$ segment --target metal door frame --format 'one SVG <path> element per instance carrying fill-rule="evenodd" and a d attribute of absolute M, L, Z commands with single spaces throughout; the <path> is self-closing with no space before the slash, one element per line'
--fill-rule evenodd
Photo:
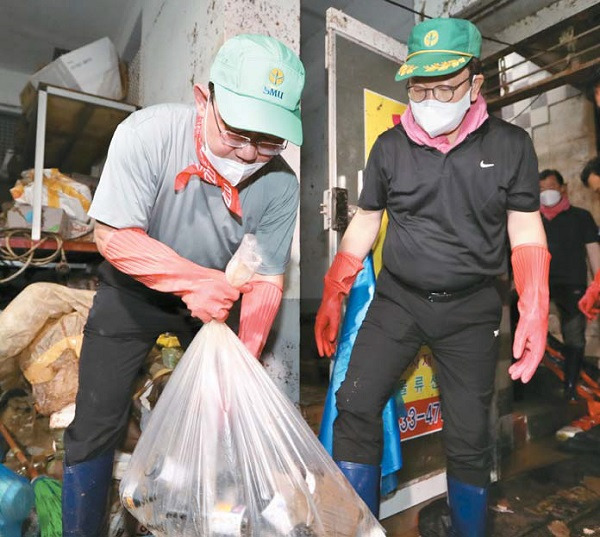
<path fill-rule="evenodd" d="M 331 228 L 331 192 L 333 187 L 340 187 L 345 188 L 344 180 L 340 180 L 337 175 L 337 141 L 336 108 L 337 104 L 336 91 L 337 74 L 336 69 L 336 36 L 340 36 L 398 63 L 398 65 L 404 63 L 407 53 L 406 45 L 349 16 L 337 9 L 330 7 L 326 12 L 325 66 L 328 73 L 328 186 L 324 193 L 323 201 L 324 229 L 328 231 L 328 267 L 337 251 L 338 232 Z"/>

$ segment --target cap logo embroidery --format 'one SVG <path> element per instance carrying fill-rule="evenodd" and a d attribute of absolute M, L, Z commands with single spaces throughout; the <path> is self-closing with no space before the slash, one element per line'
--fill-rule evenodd
<path fill-rule="evenodd" d="M 418 66 L 405 63 L 400 67 L 400 68 L 398 72 L 399 76 L 403 76 L 406 74 L 412 74 L 417 68 L 418 70 Z"/>
<path fill-rule="evenodd" d="M 439 35 L 437 31 L 435 30 L 430 30 L 425 36 L 423 40 L 424 44 L 429 47 L 433 46 L 437 44 L 439 39 Z"/>
<path fill-rule="evenodd" d="M 269 76 L 269 80 L 272 84 L 277 86 L 282 84 L 284 80 L 284 75 L 282 70 L 278 68 L 273 68 L 270 73 Z"/>
<path fill-rule="evenodd" d="M 425 71 L 428 72 L 441 71 L 445 71 L 450 68 L 455 68 L 466 62 L 466 59 L 463 57 L 459 57 L 461 58 L 447 60 L 442 62 L 436 62 L 436 63 L 424 66 Z"/>

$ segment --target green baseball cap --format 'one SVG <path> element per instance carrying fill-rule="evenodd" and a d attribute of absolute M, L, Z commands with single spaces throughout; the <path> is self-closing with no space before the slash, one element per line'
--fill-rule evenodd
<path fill-rule="evenodd" d="M 413 27 L 408 42 L 408 54 L 405 62 L 399 69 L 395 77 L 396 82 L 414 76 L 440 76 L 453 73 L 465 67 L 473 57 L 479 57 L 481 52 L 481 35 L 477 27 L 468 20 L 453 18 L 434 18 L 423 22 Z"/>
<path fill-rule="evenodd" d="M 298 56 L 289 48 L 274 38 L 262 35 L 241 34 L 229 39 L 219 50 L 211 67 L 209 80 L 213 83 L 220 114 L 227 124 L 238 129 L 264 133 L 282 138 L 298 145 L 302 144 L 303 139 L 300 109 L 300 99 L 305 79 L 305 69 Z"/>

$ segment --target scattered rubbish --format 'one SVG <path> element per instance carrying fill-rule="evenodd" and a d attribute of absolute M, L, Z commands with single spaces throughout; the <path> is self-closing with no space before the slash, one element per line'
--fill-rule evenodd
<path fill-rule="evenodd" d="M 569 529 L 565 523 L 561 521 L 555 520 L 550 523 L 547 527 L 551 534 L 555 537 L 570 537 L 571 534 Z"/>
<path fill-rule="evenodd" d="M 494 511 L 500 513 L 514 513 L 514 512 L 510 507 L 507 499 L 503 499 L 498 501 L 496 505 L 489 507 Z"/>
<path fill-rule="evenodd" d="M 567 425 L 556 431 L 555 435 L 558 440 L 563 441 L 573 437 L 578 433 L 583 432 L 582 428 L 571 425 Z"/>

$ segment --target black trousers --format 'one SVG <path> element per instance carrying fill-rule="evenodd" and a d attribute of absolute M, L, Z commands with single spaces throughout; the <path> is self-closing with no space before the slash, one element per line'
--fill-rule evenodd
<path fill-rule="evenodd" d="M 401 285 L 384 268 L 378 278 L 375 296 L 356 339 L 345 379 L 337 393 L 338 416 L 334 424 L 334 460 L 379 465 L 382 454 L 382 410 L 395 389 L 400 376 L 414 358 L 422 343 L 428 344 L 433 353 L 442 406 L 444 444 L 447 458 L 447 474 L 463 482 L 481 487 L 488 486 L 491 467 L 491 437 L 489 429 L 489 410 L 493 393 L 498 349 L 498 337 L 502 306 L 499 295 L 492 283 L 467 296 L 447 302 L 433 302 Z"/>
<path fill-rule="evenodd" d="M 99 272 L 101 282 L 97 292 L 85 327 L 79 367 L 79 385 L 77 397 L 75 418 L 65 433 L 65 461 L 68 466 L 95 458 L 115 449 L 121 441 L 128 422 L 134 381 L 149 352 L 160 334 L 168 331 L 176 334 L 183 346 L 187 346 L 201 326 L 201 322 L 191 317 L 183 302 L 176 296 L 151 290 L 105 262 Z"/>
<path fill-rule="evenodd" d="M 561 332 L 566 346 L 578 349 L 584 349 L 586 344 L 585 334 L 586 326 L 586 319 L 584 315 L 578 308 L 578 303 L 585 292 L 587 286 L 565 285 L 550 284 L 550 300 L 555 303 L 560 316 Z"/>

